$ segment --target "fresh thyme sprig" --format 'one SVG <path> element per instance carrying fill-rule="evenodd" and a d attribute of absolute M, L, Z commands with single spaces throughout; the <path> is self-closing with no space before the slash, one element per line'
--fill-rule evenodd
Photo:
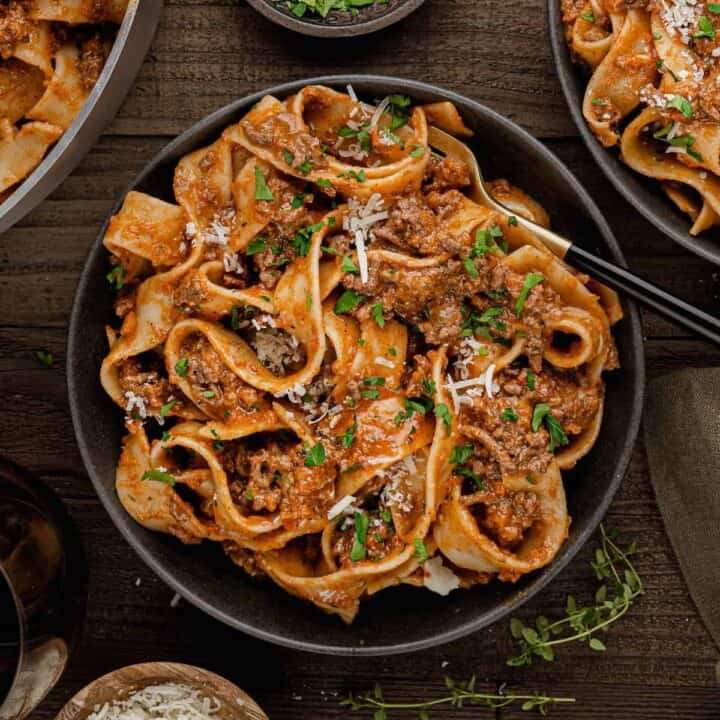
<path fill-rule="evenodd" d="M 517 666 L 531 665 L 536 656 L 550 662 L 554 659 L 556 646 L 576 641 L 587 642 L 592 650 L 603 651 L 607 648 L 598 636 L 627 612 L 636 598 L 644 592 L 643 583 L 629 558 L 637 551 L 635 541 L 623 549 L 616 543 L 617 531 L 608 531 L 601 525 L 600 547 L 596 549 L 591 566 L 597 579 L 602 582 L 595 594 L 594 605 L 578 606 L 573 596 L 568 596 L 566 603 L 566 617 L 551 623 L 547 618 L 540 616 L 535 620 L 535 627 L 528 626 L 515 617 L 511 621 L 511 633 L 519 645 L 520 653 L 507 661 L 508 665 Z"/>
<path fill-rule="evenodd" d="M 444 678 L 449 694 L 431 700 L 406 703 L 385 701 L 380 684 L 376 685 L 373 691 L 355 695 L 351 694 L 340 703 L 354 711 L 367 709 L 373 711 L 373 720 L 386 720 L 389 710 L 417 710 L 419 720 L 429 720 L 430 710 L 439 706 L 448 706 L 460 708 L 465 704 L 474 705 L 484 705 L 492 710 L 519 703 L 523 711 L 537 711 L 544 717 L 552 705 L 562 703 L 574 703 L 576 698 L 566 697 L 554 697 L 541 694 L 517 694 L 506 692 L 502 687 L 497 693 L 487 693 L 476 690 L 476 680 L 474 675 L 468 682 L 455 682 L 449 677 Z"/>

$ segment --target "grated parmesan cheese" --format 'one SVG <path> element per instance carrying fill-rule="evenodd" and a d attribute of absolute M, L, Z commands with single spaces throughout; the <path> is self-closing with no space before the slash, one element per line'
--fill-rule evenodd
<path fill-rule="evenodd" d="M 343 219 L 343 229 L 351 233 L 354 237 L 357 254 L 361 280 L 363 284 L 367 283 L 369 275 L 368 269 L 367 246 L 371 238 L 371 227 L 375 224 L 387 219 L 389 215 L 387 210 L 383 210 L 383 197 L 378 193 L 373 193 L 365 204 L 352 197 L 348 202 L 348 211 Z"/>
<path fill-rule="evenodd" d="M 383 357 L 379 356 L 374 358 L 374 363 L 381 366 L 391 369 L 395 368 L 395 364 L 391 361 Z"/>
<path fill-rule="evenodd" d="M 144 419 L 147 417 L 146 400 L 132 391 L 126 391 L 125 395 L 127 402 L 125 409 L 127 414 L 131 415 L 132 411 L 136 408 L 140 418 Z"/>
<path fill-rule="evenodd" d="M 86 720 L 211 720 L 218 718 L 222 703 L 216 698 L 203 695 L 200 691 L 183 684 L 165 683 L 149 686 L 133 692 L 126 699 L 119 699 L 95 707 L 93 711 Z"/>
<path fill-rule="evenodd" d="M 356 497 L 352 495 L 346 495 L 333 505 L 328 512 L 327 516 L 328 520 L 332 520 L 350 510 L 353 504 L 356 500 Z"/>
<path fill-rule="evenodd" d="M 445 596 L 460 586 L 460 580 L 450 569 L 443 565 L 441 557 L 435 557 L 428 560 L 423 563 L 424 579 L 424 586 L 433 592 Z"/>
<path fill-rule="evenodd" d="M 673 37 L 679 34 L 683 43 L 688 44 L 691 38 L 703 4 L 699 4 L 697 0 L 662 0 L 659 14 L 669 35 Z"/>

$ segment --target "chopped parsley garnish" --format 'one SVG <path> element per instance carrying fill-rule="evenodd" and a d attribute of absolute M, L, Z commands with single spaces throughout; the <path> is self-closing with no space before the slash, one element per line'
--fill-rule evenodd
<path fill-rule="evenodd" d="M 369 390 L 361 390 L 360 393 L 362 397 L 372 400 L 376 400 L 379 396 L 379 390 L 375 389 L 371 389 Z"/>
<path fill-rule="evenodd" d="M 346 430 L 342 433 L 341 438 L 341 445 L 345 448 L 349 448 L 353 443 L 355 438 L 355 434 L 358 426 L 357 417 L 355 414 L 353 421 L 353 424 Z"/>
<path fill-rule="evenodd" d="M 296 209 L 300 208 L 303 204 L 306 194 L 307 193 L 301 192 L 296 194 L 293 198 L 291 202 L 291 208 Z"/>
<path fill-rule="evenodd" d="M 172 487 L 175 485 L 175 479 L 171 474 L 157 469 L 151 469 L 144 472 L 140 479 L 144 481 L 150 480 L 165 483 Z"/>
<path fill-rule="evenodd" d="M 536 387 L 536 376 L 534 372 L 528 369 L 526 376 L 526 382 L 529 389 L 534 391 Z"/>
<path fill-rule="evenodd" d="M 592 10 L 588 10 L 583 13 L 579 16 L 588 23 L 595 23 L 595 18 L 594 14 Z"/>
<path fill-rule="evenodd" d="M 486 488 L 484 483 L 481 477 L 469 468 L 465 467 L 459 467 L 454 470 L 454 473 L 462 476 L 472 480 L 475 484 L 478 490 L 485 490 Z"/>
<path fill-rule="evenodd" d="M 246 499 L 251 502 L 254 500 L 254 494 L 252 490 L 251 489 L 247 489 L 245 495 Z"/>
<path fill-rule="evenodd" d="M 323 227 L 323 221 L 310 226 L 301 227 L 298 231 L 293 241 L 293 246 L 298 257 L 304 257 L 308 255 L 313 234 L 318 231 Z"/>
<path fill-rule="evenodd" d="M 716 14 L 720 14 L 720 3 L 708 3 L 707 8 L 710 13 Z"/>
<path fill-rule="evenodd" d="M 350 555 L 350 561 L 355 562 L 366 559 L 366 543 L 367 531 L 369 524 L 369 517 L 363 513 L 355 511 L 354 515 L 355 535 L 353 544 Z"/>
<path fill-rule="evenodd" d="M 409 110 L 411 102 L 410 98 L 406 96 L 398 94 L 394 94 L 389 97 L 389 110 L 391 114 L 391 124 L 390 129 L 393 131 L 405 125 L 409 117 Z"/>
<path fill-rule="evenodd" d="M 473 448 L 471 443 L 467 443 L 464 445 L 456 445 L 453 449 L 450 457 L 450 461 L 452 464 L 463 465 L 473 454 Z"/>
<path fill-rule="evenodd" d="M 382 376 L 370 376 L 363 379 L 363 383 L 367 386 L 372 387 L 380 387 L 384 386 L 386 382 L 386 378 Z"/>
<path fill-rule="evenodd" d="M 321 187 L 326 188 L 331 188 L 333 187 L 332 182 L 328 180 L 323 178 L 320 178 L 316 180 L 316 184 Z"/>
<path fill-rule="evenodd" d="M 53 358 L 52 354 L 46 351 L 42 350 L 37 350 L 34 354 L 35 357 L 40 364 L 47 368 L 51 368 L 53 364 Z"/>
<path fill-rule="evenodd" d="M 392 347 L 389 347 L 387 351 L 387 354 L 392 355 L 390 356 L 395 357 L 397 356 L 397 352 L 396 348 Z"/>
<path fill-rule="evenodd" d="M 358 306 L 364 300 L 364 296 L 358 294 L 353 290 L 345 290 L 337 300 L 334 307 L 334 312 L 337 314 L 341 314 L 346 313 Z"/>
<path fill-rule="evenodd" d="M 451 433 L 452 421 L 452 417 L 449 409 L 446 403 L 438 403 L 434 409 L 434 413 L 437 418 L 441 419 L 448 435 Z"/>
<path fill-rule="evenodd" d="M 304 175 L 308 175 L 312 168 L 312 162 L 310 159 L 306 159 L 304 162 L 298 165 L 296 169 Z"/>
<path fill-rule="evenodd" d="M 594 98 L 590 101 L 595 105 L 601 107 L 605 107 L 606 105 L 605 101 L 604 101 L 599 98 Z"/>
<path fill-rule="evenodd" d="M 543 275 L 538 273 L 528 273 L 523 284 L 521 291 L 517 300 L 515 309 L 518 316 L 522 314 L 528 295 L 533 288 L 542 282 L 544 279 Z"/>
<path fill-rule="evenodd" d="M 176 403 L 176 400 L 171 400 L 161 406 L 160 413 L 160 417 L 165 418 L 169 412 Z"/>
<path fill-rule="evenodd" d="M 355 170 L 350 170 L 349 173 L 350 177 L 354 179 L 358 182 L 361 183 L 365 182 L 366 178 L 366 174 L 364 170 L 360 170 L 359 172 L 353 171 Z"/>
<path fill-rule="evenodd" d="M 713 24 L 711 20 L 706 16 L 704 15 L 700 17 L 698 24 L 698 30 L 693 34 L 693 38 L 699 39 L 700 38 L 706 38 L 711 40 L 715 40 L 716 36 Z"/>
<path fill-rule="evenodd" d="M 210 390 L 206 390 L 208 391 L 202 391 L 201 394 L 204 397 L 210 399 L 215 397 L 215 392 Z"/>
<path fill-rule="evenodd" d="M 462 260 L 463 265 L 468 275 L 472 278 L 476 278 L 480 275 L 472 259 L 468 256 Z"/>
<path fill-rule="evenodd" d="M 517 422 L 518 420 L 518 416 L 512 408 L 508 407 L 503 409 L 501 415 L 502 419 L 506 421 Z"/>
<path fill-rule="evenodd" d="M 421 538 L 415 537 L 413 542 L 414 542 L 415 551 L 413 557 L 418 560 L 421 565 L 430 558 L 430 556 L 424 542 Z"/>
<path fill-rule="evenodd" d="M 283 149 L 283 158 L 287 165 L 292 165 L 294 161 L 294 156 L 289 150 L 285 149 L 284 151 Z"/>
<path fill-rule="evenodd" d="M 421 384 L 423 389 L 423 393 L 428 397 L 432 397 L 436 391 L 436 385 L 434 380 L 423 379 Z"/>
<path fill-rule="evenodd" d="M 256 166 L 255 169 L 255 200 L 272 201 L 276 200 L 266 183 L 265 178 L 260 168 Z"/>
<path fill-rule="evenodd" d="M 125 280 L 125 271 L 123 265 L 117 264 L 105 277 L 114 289 L 119 290 L 123 287 Z"/>
<path fill-rule="evenodd" d="M 326 456 L 324 447 L 322 443 L 318 442 L 309 450 L 304 462 L 305 466 L 310 467 L 316 467 L 325 462 Z"/>
<path fill-rule="evenodd" d="M 246 255 L 251 256 L 260 252 L 264 251 L 266 248 L 266 239 L 260 236 L 255 238 L 249 242 L 246 248 Z"/>
<path fill-rule="evenodd" d="M 693 112 L 691 103 L 684 97 L 678 94 L 674 94 L 669 97 L 666 104 L 666 108 L 673 108 L 679 110 L 686 119 L 692 118 Z"/>
<path fill-rule="evenodd" d="M 411 151 L 409 155 L 413 158 L 417 158 L 423 156 L 425 152 L 425 148 L 421 145 L 416 145 L 414 150 Z"/>
<path fill-rule="evenodd" d="M 507 221 L 509 226 L 518 226 L 518 221 L 516 216 L 514 215 L 510 215 Z"/>
<path fill-rule="evenodd" d="M 350 256 L 346 254 L 343 258 L 341 266 L 341 271 L 348 273 L 359 273 L 359 269 Z"/>
<path fill-rule="evenodd" d="M 371 309 L 371 316 L 376 323 L 380 328 L 384 328 L 386 322 L 383 313 L 383 302 L 378 302 L 373 305 Z"/>
<path fill-rule="evenodd" d="M 165 432 L 164 430 L 161 436 L 161 441 L 163 442 L 167 442 L 170 438 L 170 432 L 166 430 Z"/>
<path fill-rule="evenodd" d="M 187 357 L 183 357 L 175 364 L 175 370 L 177 374 L 181 377 L 187 377 L 189 361 Z"/>
<path fill-rule="evenodd" d="M 569 440 L 562 427 L 561 423 L 552 415 L 550 406 L 546 403 L 539 403 L 534 407 L 531 428 L 533 432 L 537 432 L 544 421 L 550 437 L 550 444 L 549 449 L 552 453 L 558 446 L 565 446 L 569 444 Z"/>

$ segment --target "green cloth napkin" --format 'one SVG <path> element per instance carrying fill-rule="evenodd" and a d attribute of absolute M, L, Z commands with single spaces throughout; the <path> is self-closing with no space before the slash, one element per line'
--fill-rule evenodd
<path fill-rule="evenodd" d="M 691 595 L 715 643 L 720 647 L 720 614 L 717 610 L 720 593 L 720 368 L 687 369 L 657 378 L 648 384 L 644 423 L 646 445 L 652 483 L 665 526 Z"/>

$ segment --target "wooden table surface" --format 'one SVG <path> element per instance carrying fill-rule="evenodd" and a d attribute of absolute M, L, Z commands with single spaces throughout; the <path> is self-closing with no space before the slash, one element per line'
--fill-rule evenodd
<path fill-rule="evenodd" d="M 720 718 L 720 692 L 716 668 L 719 656 L 692 603 L 665 534 L 651 488 L 643 442 L 639 439 L 629 471 L 609 513 L 608 524 L 639 540 L 638 566 L 648 591 L 609 633 L 606 653 L 594 653 L 584 646 L 566 645 L 556 662 L 516 670 L 504 666 L 511 650 L 507 622 L 449 645 L 408 656 L 371 659 L 331 658 L 290 651 L 238 634 L 183 603 L 171 609 L 172 592 L 147 569 L 113 526 L 87 479 L 74 439 L 66 398 L 64 363 L 67 322 L 75 287 L 87 252 L 108 209 L 129 180 L 169 139 L 208 113 L 238 97 L 284 81 L 333 72 L 369 72 L 425 80 L 483 101 L 544 140 L 584 183 L 610 221 L 634 270 L 703 308 L 718 313 L 716 268 L 676 246 L 638 216 L 600 175 L 572 125 L 552 66 L 544 0 L 429 0 L 415 14 L 393 28 L 365 38 L 330 42 L 297 36 L 272 25 L 239 0 L 168 0 L 156 39 L 135 84 L 112 126 L 61 188 L 0 240 L 0 452 L 43 476 L 61 495 L 81 529 L 91 568 L 89 611 L 83 640 L 63 680 L 32 718 L 52 719 L 69 697 L 96 676 L 126 664 L 152 660 L 191 662 L 223 674 L 243 687 L 275 718 L 336 718 L 349 716 L 336 702 L 347 690 L 364 690 L 380 680 L 387 696 L 408 700 L 440 692 L 446 672 L 459 679 L 475 674 L 488 689 L 506 682 L 513 688 L 576 696 L 577 704 L 551 713 L 560 718 L 627 718 L 688 720 Z M 686 365 L 720 365 L 720 351 L 650 314 L 643 315 L 649 378 Z M 580 597 L 592 592 L 587 549 L 520 614 L 559 616 L 568 592 Z M 433 714 L 438 717 L 492 717 L 493 712 L 476 708 Z M 36 349 L 48 349 L 56 359 L 53 369 L 43 369 L 32 356 Z"/>

